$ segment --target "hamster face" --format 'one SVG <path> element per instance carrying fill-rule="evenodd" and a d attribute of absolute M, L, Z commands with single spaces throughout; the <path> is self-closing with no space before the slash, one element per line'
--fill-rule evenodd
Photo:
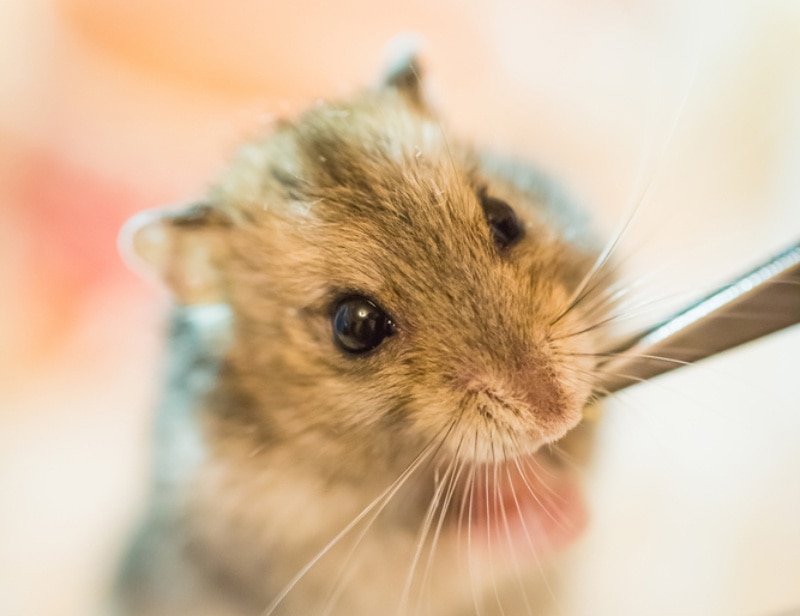
<path fill-rule="evenodd" d="M 255 387 L 290 408 L 278 431 L 303 432 L 311 425 L 359 438 L 372 438 L 381 430 L 427 440 L 449 430 L 445 445 L 464 459 L 484 461 L 499 447 L 511 454 L 528 453 L 560 437 L 577 424 L 591 388 L 579 372 L 592 367 L 575 354 L 593 351 L 591 336 L 578 334 L 587 327 L 575 313 L 559 318 L 588 264 L 588 255 L 568 245 L 547 225 L 537 198 L 482 170 L 477 155 L 448 142 L 439 123 L 409 107 L 402 96 L 390 89 L 346 105 L 326 105 L 310 111 L 298 123 L 281 126 L 269 140 L 244 151 L 211 199 L 237 223 L 229 232 L 229 254 L 223 275 L 237 321 L 238 369 L 247 373 Z M 367 302 L 392 329 L 364 353 L 349 351 L 337 341 L 336 310 L 347 300 Z"/>
<path fill-rule="evenodd" d="M 301 567 L 328 539 L 364 515 L 376 493 L 406 483 L 405 498 L 381 504 L 378 528 L 361 544 L 373 595 L 359 585 L 339 599 L 347 614 L 373 613 L 382 602 L 409 599 L 397 571 L 379 555 L 390 542 L 404 572 L 415 557 L 416 533 L 436 511 L 440 528 L 450 507 L 452 534 L 441 538 L 440 560 L 453 583 L 437 582 L 438 593 L 461 593 L 451 569 L 462 525 L 511 545 L 511 534 L 536 544 L 564 544 L 582 526 L 582 506 L 560 470 L 543 479 L 535 470 L 547 464 L 539 449 L 559 441 L 579 423 L 592 392 L 597 312 L 573 300 L 597 256 L 593 242 L 556 223 L 558 206 L 527 178 L 450 139 L 419 96 L 417 81 L 406 73 L 349 102 L 318 105 L 293 122 L 279 123 L 270 135 L 241 149 L 203 203 L 141 227 L 133 241 L 185 305 L 219 302 L 230 307 L 233 327 L 217 375 L 190 421 L 201 433 L 207 456 L 191 479 L 188 518 L 208 561 L 255 596 L 255 604 L 285 599 L 279 591 L 297 570 L 323 588 L 340 573 Z M 286 613 L 313 613 L 303 599 L 287 599 Z"/>

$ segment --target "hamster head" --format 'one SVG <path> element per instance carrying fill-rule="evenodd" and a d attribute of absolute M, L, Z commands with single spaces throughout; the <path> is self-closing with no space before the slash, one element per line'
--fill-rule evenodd
<path fill-rule="evenodd" d="M 293 121 L 278 123 L 269 135 L 242 148 L 204 201 L 187 209 L 149 218 L 133 234 L 134 247 L 170 285 L 179 304 L 222 302 L 230 305 L 234 318 L 233 338 L 221 377 L 254 401 L 246 411 L 274 443 L 300 441 L 310 433 L 324 435 L 326 444 L 315 453 L 324 457 L 328 447 L 346 466 L 348 454 L 368 448 L 372 460 L 389 459 L 413 444 L 440 440 L 443 450 L 463 461 L 480 462 L 532 453 L 577 425 L 589 395 L 595 336 L 579 309 L 567 310 L 571 297 L 594 260 L 593 245 L 575 245 L 552 223 L 552 205 L 538 192 L 473 149 L 449 140 L 439 121 L 423 101 L 414 67 L 392 74 L 381 87 L 349 101 L 320 104 Z"/>

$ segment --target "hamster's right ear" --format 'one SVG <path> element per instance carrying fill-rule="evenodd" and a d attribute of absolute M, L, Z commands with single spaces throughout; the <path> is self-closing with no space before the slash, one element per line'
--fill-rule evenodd
<path fill-rule="evenodd" d="M 176 209 L 162 209 L 145 211 L 131 218 L 122 228 L 119 238 L 120 253 L 129 265 L 161 279 L 169 288 L 180 305 L 191 305 L 226 302 L 226 296 L 221 269 L 221 264 L 227 255 L 231 221 L 215 207 L 204 203 L 196 203 Z"/>
<path fill-rule="evenodd" d="M 388 43 L 386 51 L 387 60 L 382 81 L 382 87 L 386 89 L 395 89 L 413 107 L 423 113 L 429 112 L 429 106 L 424 93 L 421 64 L 418 57 L 421 44 L 421 37 L 411 34 L 404 34 L 396 37 Z"/>

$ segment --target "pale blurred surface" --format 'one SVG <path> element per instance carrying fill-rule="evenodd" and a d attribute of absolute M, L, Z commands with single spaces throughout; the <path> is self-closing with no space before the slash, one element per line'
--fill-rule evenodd
<path fill-rule="evenodd" d="M 450 129 L 496 150 L 524 155 L 556 174 L 610 233 L 634 203 L 643 203 L 621 249 L 632 280 L 649 275 L 641 293 L 663 311 L 800 237 L 800 6 L 796 2 L 631 0 L 499 1 L 279 3 L 206 1 L 105 3 L 98 0 L 5 0 L 0 12 L 0 263 L 0 615 L 74 616 L 95 613 L 143 493 L 150 413 L 156 396 L 164 296 L 126 272 L 116 253 L 116 229 L 133 211 L 197 196 L 236 144 L 275 115 L 288 115 L 319 97 L 342 95 L 376 79 L 386 40 L 405 30 L 421 33 L 430 89 Z M 591 530 L 577 551 L 562 615 L 688 614 L 767 615 L 800 608 L 800 392 L 797 383 L 800 330 L 794 329 L 624 393 L 606 408 L 596 467 L 587 477 L 595 513 Z"/>

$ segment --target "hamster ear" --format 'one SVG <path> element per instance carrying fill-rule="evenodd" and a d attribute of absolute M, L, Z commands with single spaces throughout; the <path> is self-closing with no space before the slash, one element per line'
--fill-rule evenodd
<path fill-rule="evenodd" d="M 226 296 L 220 264 L 227 254 L 231 222 L 222 212 L 210 205 L 203 203 L 196 203 L 179 209 L 162 209 L 145 211 L 135 216 L 124 225 L 119 237 L 120 251 L 129 264 L 161 279 L 171 290 L 179 304 L 190 305 L 225 302 Z"/>
<path fill-rule="evenodd" d="M 401 35 L 392 40 L 387 46 L 387 62 L 382 81 L 382 88 L 387 89 L 395 89 L 403 96 L 410 105 L 421 111 L 428 111 L 428 105 L 423 91 L 421 66 L 418 57 L 421 41 L 419 37 L 414 35 Z"/>

